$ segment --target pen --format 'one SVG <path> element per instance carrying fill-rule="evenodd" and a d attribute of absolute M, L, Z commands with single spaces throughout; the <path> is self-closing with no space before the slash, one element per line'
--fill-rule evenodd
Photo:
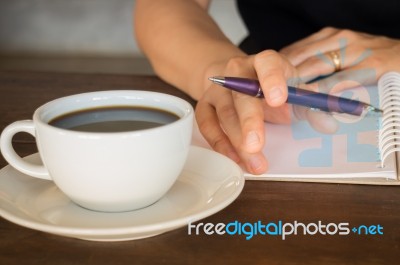
<path fill-rule="evenodd" d="M 369 113 L 382 113 L 382 110 L 376 108 L 370 104 L 351 99 L 320 93 L 288 86 L 288 96 L 287 103 L 303 106 L 328 112 L 344 113 L 359 116 L 361 116 L 364 112 Z M 218 77 L 210 77 L 209 80 L 217 84 L 232 90 L 252 96 L 260 98 L 264 97 L 263 92 L 258 81 L 246 78 L 232 77 Z"/>

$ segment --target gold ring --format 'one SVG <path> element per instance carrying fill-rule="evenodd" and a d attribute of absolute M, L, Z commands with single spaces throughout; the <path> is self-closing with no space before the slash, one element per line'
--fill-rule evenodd
<path fill-rule="evenodd" d="M 336 51 L 332 51 L 328 53 L 329 57 L 330 57 L 334 67 L 335 72 L 340 71 L 341 69 L 341 62 L 340 53 Z"/>

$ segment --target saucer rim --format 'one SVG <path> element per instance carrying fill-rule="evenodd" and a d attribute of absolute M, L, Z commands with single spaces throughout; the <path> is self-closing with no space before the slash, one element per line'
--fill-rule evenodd
<path fill-rule="evenodd" d="M 210 216 L 222 210 L 232 203 L 241 193 L 244 187 L 245 181 L 243 170 L 234 162 L 228 158 L 212 150 L 197 146 L 191 145 L 189 153 L 197 150 L 208 155 L 219 156 L 226 160 L 233 167 L 232 174 L 238 173 L 234 192 L 222 200 L 211 208 L 207 208 L 205 203 L 202 210 L 201 208 L 194 213 L 188 214 L 179 218 L 163 222 L 161 221 L 154 224 L 131 226 L 100 228 L 85 228 L 73 227 L 42 222 L 38 220 L 19 217 L 11 212 L 0 207 L 0 217 L 21 226 L 40 231 L 57 235 L 78 238 L 86 240 L 103 241 L 118 241 L 138 239 L 155 236 L 184 226 L 190 223 L 195 222 Z M 139 234 L 142 235 L 147 233 L 152 235 L 145 236 L 126 238 L 101 239 L 96 237 L 106 236 L 118 236 Z M 9 165 L 0 169 L 0 175 L 7 170 L 13 170 L 19 172 Z M 38 152 L 24 157 L 24 159 L 32 159 L 39 156 Z M 91 236 L 96 238 L 87 238 L 87 236 Z M 21 173 L 30 179 L 31 177 Z M 45 182 L 49 180 L 37 180 Z M 73 203 L 69 198 L 69 203 Z M 108 215 L 113 213 L 104 213 Z M 90 210 L 82 208 L 86 211 Z M 75 207 L 81 207 L 77 205 Z"/>

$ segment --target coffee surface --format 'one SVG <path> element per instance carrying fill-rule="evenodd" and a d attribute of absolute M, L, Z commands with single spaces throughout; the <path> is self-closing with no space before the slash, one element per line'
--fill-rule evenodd
<path fill-rule="evenodd" d="M 87 109 L 65 114 L 55 118 L 49 122 L 49 124 L 56 127 L 75 131 L 90 132 L 123 132 L 141 130 L 158 127 L 175 121 L 180 118 L 175 114 L 164 110 L 152 108 L 124 106 L 114 106 L 112 107 L 107 107 Z"/>

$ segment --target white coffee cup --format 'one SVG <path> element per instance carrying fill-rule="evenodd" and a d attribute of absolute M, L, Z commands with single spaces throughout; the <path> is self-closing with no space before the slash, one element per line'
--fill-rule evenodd
<path fill-rule="evenodd" d="M 1 152 L 8 163 L 18 170 L 30 176 L 54 181 L 55 185 L 77 204 L 81 206 L 92 210 L 110 212 L 130 211 L 151 205 L 161 198 L 172 186 L 182 170 L 186 160 L 190 146 L 193 122 L 193 108 L 189 103 L 177 97 L 165 94 L 145 91 L 121 90 L 119 91 L 107 91 L 79 94 L 57 99 L 43 105 L 36 110 L 33 115 L 33 120 L 17 121 L 7 126 L 1 134 L 0 142 Z M 64 114 L 86 109 L 104 107 L 108 106 L 133 106 L 153 108 L 170 112 L 179 117 L 176 121 L 154 128 L 124 132 L 87 132 L 75 131 L 56 127 L 48 124 L 51 120 Z M 27 162 L 17 155 L 12 145 L 12 137 L 19 132 L 27 132 L 36 138 L 37 146 L 44 165 L 35 165 Z"/>

